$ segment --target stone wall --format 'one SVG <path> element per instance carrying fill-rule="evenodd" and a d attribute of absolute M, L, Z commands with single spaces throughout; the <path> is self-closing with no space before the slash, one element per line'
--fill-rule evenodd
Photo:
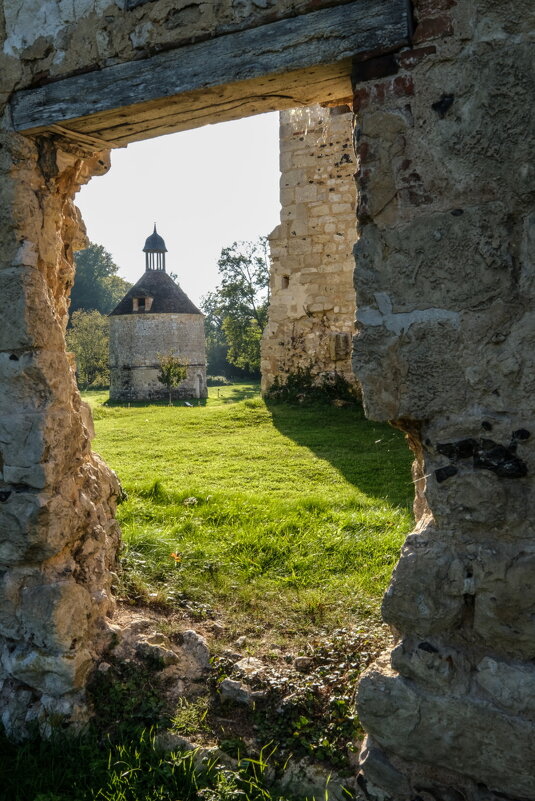
<path fill-rule="evenodd" d="M 168 389 L 158 380 L 159 356 L 172 354 L 188 365 L 187 376 L 180 386 L 171 390 L 174 398 L 202 398 L 207 396 L 204 318 L 202 314 L 176 314 L 172 313 L 146 314 L 140 315 L 119 315 L 110 317 L 110 399 L 120 401 L 168 399 Z"/>
<path fill-rule="evenodd" d="M 355 159 L 352 137 L 353 114 L 347 106 L 326 109 L 315 107 L 285 111 L 280 113 L 281 223 L 269 236 L 272 261 L 269 316 L 262 343 L 262 386 L 266 391 L 277 377 L 283 382 L 290 373 L 310 368 L 317 379 L 337 373 L 352 383 L 355 379 L 351 365 L 351 340 L 354 329 L 355 295 L 353 284 L 354 258 L 351 250 L 356 237 L 355 208 L 356 204 Z"/>
<path fill-rule="evenodd" d="M 92 174 L 105 171 L 109 165 L 104 154 L 84 161 L 78 153 L 58 150 L 48 141 L 33 142 L 5 131 L 0 133 L 0 282 L 3 304 L 0 343 L 0 709 L 3 726 L 9 734 L 17 738 L 34 722 L 47 731 L 48 719 L 82 721 L 86 716 L 83 691 L 87 675 L 107 639 L 105 621 L 114 608 L 110 590 L 119 534 L 113 515 L 120 487 L 115 476 L 91 450 L 92 423 L 89 409 L 82 404 L 76 387 L 73 366 L 65 351 L 64 332 L 66 323 L 68 292 L 73 280 L 72 248 L 83 244 L 77 211 L 71 202 L 74 193 Z"/>
<path fill-rule="evenodd" d="M 534 382 L 535 370 L 535 272 L 534 113 L 533 2 L 519 2 L 514 9 L 493 0 L 416 0 L 414 48 L 393 58 L 371 60 L 355 68 L 360 237 L 356 247 L 357 329 L 354 360 L 369 417 L 393 421 L 407 432 L 416 454 L 417 528 L 408 538 L 383 605 L 384 618 L 395 630 L 396 647 L 361 680 L 357 709 L 368 733 L 360 781 L 367 799 L 470 801 L 535 798 L 535 668 L 533 507 L 535 458 Z"/>

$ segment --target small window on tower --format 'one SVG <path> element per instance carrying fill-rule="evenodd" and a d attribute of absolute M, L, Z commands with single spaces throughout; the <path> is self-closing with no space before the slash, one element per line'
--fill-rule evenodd
<path fill-rule="evenodd" d="M 290 280 L 288 275 L 284 275 L 282 276 L 281 287 L 283 289 L 285 289 L 289 287 L 289 282 Z"/>

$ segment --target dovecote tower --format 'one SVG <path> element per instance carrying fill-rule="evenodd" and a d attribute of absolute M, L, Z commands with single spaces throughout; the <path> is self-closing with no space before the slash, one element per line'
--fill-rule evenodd
<path fill-rule="evenodd" d="M 145 272 L 110 314 L 110 399 L 117 401 L 148 401 L 168 398 L 167 388 L 158 381 L 160 356 L 172 354 L 187 365 L 187 378 L 173 392 L 176 398 L 206 398 L 206 355 L 204 325 L 204 317 L 179 286 L 166 272 L 166 246 L 155 225 L 153 233 L 147 238 L 143 250 L 145 254 Z"/>

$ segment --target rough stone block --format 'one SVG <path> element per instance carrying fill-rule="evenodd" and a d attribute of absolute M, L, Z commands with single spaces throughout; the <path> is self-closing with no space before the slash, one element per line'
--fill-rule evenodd
<path fill-rule="evenodd" d="M 73 649 L 78 642 L 83 642 L 87 634 L 91 603 L 88 591 L 82 586 L 71 579 L 59 582 L 25 587 L 22 591 L 20 611 L 21 625 L 28 640 L 34 643 L 37 648 L 69 650 Z"/>
<path fill-rule="evenodd" d="M 402 550 L 400 560 L 395 568 L 391 583 L 384 597 L 382 608 L 384 619 L 399 630 L 412 633 L 417 636 L 424 637 L 446 631 L 460 624 L 464 610 L 465 569 L 461 559 L 456 556 L 451 544 L 436 539 L 437 531 L 430 525 L 408 537 Z M 440 593 L 436 592 L 436 587 L 440 587 Z"/>
<path fill-rule="evenodd" d="M 0 270 L 0 294 L 3 303 L 2 324 L 0 331 L 0 351 L 16 351 L 29 348 L 44 347 L 51 350 L 64 348 L 64 340 L 62 331 L 53 309 L 46 285 L 40 272 L 34 268 L 22 267 L 10 269 Z"/>
<path fill-rule="evenodd" d="M 51 696 L 57 697 L 83 687 L 87 675 L 93 664 L 93 659 L 89 650 L 77 650 L 68 655 L 52 655 L 35 650 L 29 652 L 16 650 L 8 655 L 5 651 L 2 655 L 2 664 L 9 675 L 25 684 Z"/>
<path fill-rule="evenodd" d="M 373 667 L 364 675 L 359 686 L 357 703 L 360 720 L 382 749 L 389 753 L 392 749 L 403 759 L 454 770 L 494 792 L 503 793 L 510 797 L 534 799 L 535 745 L 531 736 L 532 721 L 513 715 L 508 715 L 489 701 L 471 694 L 456 697 L 446 694 L 431 693 L 394 673 L 382 662 Z M 514 750 L 504 748 L 504 743 L 515 743 Z"/>

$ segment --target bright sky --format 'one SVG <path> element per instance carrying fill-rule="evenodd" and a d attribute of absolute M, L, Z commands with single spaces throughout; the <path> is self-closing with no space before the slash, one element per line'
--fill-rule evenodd
<path fill-rule="evenodd" d="M 271 231 L 280 221 L 279 186 L 278 113 L 269 113 L 140 142 L 112 151 L 112 167 L 106 176 L 93 178 L 78 194 L 76 201 L 82 213 L 90 240 L 105 247 L 112 255 L 121 276 L 134 283 L 141 277 L 145 268 L 143 248 L 146 237 L 152 233 L 154 221 L 167 246 L 166 271 L 177 273 L 179 283 L 194 303 L 219 283 L 217 261 L 222 248 L 239 240 L 252 240 Z"/>

